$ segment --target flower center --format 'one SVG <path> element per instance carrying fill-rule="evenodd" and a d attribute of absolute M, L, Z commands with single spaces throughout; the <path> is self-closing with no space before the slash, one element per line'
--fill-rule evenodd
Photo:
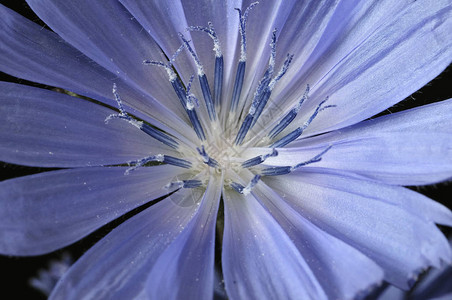
<path fill-rule="evenodd" d="M 193 188 L 205 186 L 210 174 L 216 174 L 224 177 L 224 184 L 243 194 L 248 194 L 263 176 L 273 176 L 287 174 L 302 166 L 320 161 L 323 154 L 331 148 L 329 147 L 311 159 L 292 166 L 267 166 L 264 161 L 278 155 L 277 149 L 285 146 L 297 139 L 321 111 L 334 105 L 323 106 L 327 99 L 321 102 L 303 124 L 290 131 L 289 126 L 296 119 L 302 105 L 308 99 L 309 85 L 305 93 L 293 106 L 290 110 L 283 111 L 275 118 L 264 120 L 259 118 L 267 112 L 273 89 L 278 82 L 286 73 L 291 63 L 293 55 L 288 54 L 280 70 L 275 73 L 276 43 L 276 28 L 273 32 L 270 45 L 271 49 L 268 66 L 257 86 L 251 103 L 246 103 L 241 97 L 246 68 L 246 25 L 249 11 L 259 3 L 254 2 L 243 12 L 237 8 L 240 20 L 241 52 L 237 67 L 231 100 L 222 98 L 224 62 L 219 40 L 211 21 L 207 27 L 195 26 L 188 27 L 188 31 L 198 31 L 206 33 L 213 39 L 215 58 L 213 90 L 210 86 L 202 64 L 191 44 L 182 33 L 178 33 L 183 43 L 168 62 L 145 60 L 144 64 L 162 67 L 166 70 L 172 87 L 179 100 L 198 139 L 188 144 L 169 134 L 131 117 L 125 111 L 115 85 L 113 91 L 120 113 L 108 117 L 106 121 L 115 118 L 123 119 L 180 154 L 175 156 L 159 153 L 128 163 L 132 166 L 127 170 L 126 174 L 151 162 L 170 164 L 187 170 L 183 176 L 189 178 L 169 183 L 167 187 L 175 185 L 181 188 Z M 179 54 L 185 50 L 192 56 L 196 66 L 196 71 L 185 85 L 173 65 Z M 202 112 L 198 95 L 193 95 L 191 89 L 196 73 L 207 113 Z M 258 155 L 250 155 L 251 147 L 259 147 L 263 151 Z M 241 179 L 241 173 L 247 173 L 248 183 Z"/>

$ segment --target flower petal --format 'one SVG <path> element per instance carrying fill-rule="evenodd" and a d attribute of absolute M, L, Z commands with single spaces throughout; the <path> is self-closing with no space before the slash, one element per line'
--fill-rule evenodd
<path fill-rule="evenodd" d="M 443 219 L 445 214 L 449 225 L 452 221 L 452 213 L 445 208 L 433 204 L 425 197 L 401 187 L 392 186 L 335 175 L 317 173 L 307 168 L 302 172 L 298 172 L 294 174 L 269 178 L 265 181 L 274 189 L 277 190 L 296 211 L 322 229 L 354 247 L 369 257 L 385 270 L 385 280 L 401 288 L 407 289 L 421 270 L 429 266 L 439 266 L 444 261 L 451 262 L 451 250 L 444 236 L 431 220 Z M 411 202 L 424 203 L 420 206 L 405 205 L 406 201 Z M 426 212 L 424 217 L 424 207 Z"/>
<path fill-rule="evenodd" d="M 222 187 L 222 178 L 211 176 L 206 190 L 197 213 L 183 231 L 168 248 L 158 259 L 150 272 L 146 286 L 147 292 L 151 299 L 211 299 L 214 291 L 214 270 L 215 236 L 216 220 Z"/>
<path fill-rule="evenodd" d="M 82 99 L 42 89 L 10 83 L 0 82 L 0 97 L 2 101 L 0 108 L 0 114 L 5 116 L 0 122 L 0 159 L 7 162 L 24 165 L 47 167 L 73 167 L 118 164 L 124 163 L 158 153 L 171 154 L 174 150 L 155 140 L 124 120 L 113 119 L 106 124 L 105 119 L 116 112 L 104 107 Z"/>
<path fill-rule="evenodd" d="M 225 209 L 225 223 L 222 256 L 223 272 L 227 294 L 232 299 L 326 299 L 324 292 L 307 264 L 293 243 L 277 222 L 256 200 L 251 194 L 245 197 L 231 190 L 225 190 L 223 194 Z"/>
<path fill-rule="evenodd" d="M 300 140 L 290 144 L 291 148 L 283 149 L 278 149 L 279 153 L 278 157 L 270 158 L 264 163 L 274 165 L 293 165 L 316 155 L 332 144 L 332 148 L 323 156 L 321 161 L 312 166 L 350 172 L 390 184 L 407 185 L 421 185 L 434 183 L 452 178 L 452 145 L 450 119 L 452 112 L 452 99 L 388 115 L 361 123 L 342 130 L 315 137 Z"/>
<path fill-rule="evenodd" d="M 353 23 L 335 28 L 333 21 L 344 17 L 338 13 L 331 22 L 333 32 L 337 30 L 345 30 L 334 34 L 324 33 L 324 40 L 319 40 L 319 47 L 329 46 L 325 49 L 318 49 L 313 52 L 317 59 L 311 58 L 314 64 L 305 66 L 310 70 L 295 70 L 304 77 L 293 83 L 294 89 L 288 88 L 277 96 L 285 101 L 283 106 L 279 101 L 275 102 L 282 111 L 290 108 L 302 95 L 307 83 L 311 84 L 310 100 L 304 106 L 298 122 L 294 122 L 294 126 L 299 126 L 317 105 L 329 95 L 328 104 L 333 104 L 337 107 L 322 111 L 306 131 L 306 135 L 324 132 L 354 124 L 378 113 L 407 97 L 435 77 L 449 65 L 452 55 L 452 42 L 449 37 L 452 29 L 452 8 L 449 1 L 426 0 L 405 2 L 383 1 L 368 2 L 356 5 L 367 9 L 359 12 L 355 18 L 349 20 Z M 390 8 L 396 5 L 394 14 Z M 337 40 L 327 41 L 333 36 Z"/>
<path fill-rule="evenodd" d="M 144 167 L 136 170 L 128 175 L 123 175 L 126 168 L 118 167 L 100 167 L 53 171 L 4 181 L 0 183 L 0 253 L 10 255 L 35 255 L 50 252 L 74 242 L 87 235 L 107 223 L 136 207 L 171 192 L 163 187 L 181 172 L 179 167 L 164 166 Z"/>
<path fill-rule="evenodd" d="M 414 300 L 431 299 L 441 299 L 446 300 L 452 298 L 452 288 L 450 284 L 450 280 L 452 277 L 452 265 L 448 264 L 450 265 L 445 265 L 438 269 L 430 269 L 420 280 L 417 284 L 415 288 L 411 291 L 410 298 Z M 452 248 L 452 238 L 449 238 L 449 243 Z"/>
<path fill-rule="evenodd" d="M 115 74 L 108 71 L 101 67 L 72 47 L 61 41 L 61 37 L 24 18 L 16 13 L 0 5 L 0 12 L 2 16 L 0 23 L 0 70 L 9 74 L 32 81 L 66 89 L 84 96 L 90 97 L 117 108 L 112 92 L 113 83 L 116 83 L 123 102 L 141 111 L 133 111 L 134 115 L 175 135 L 182 128 L 186 128 L 188 120 L 176 115 L 177 110 L 170 111 L 148 95 L 139 90 L 131 83 L 121 79 Z M 187 136 L 196 138 L 195 134 L 191 131 L 182 133 Z"/>
<path fill-rule="evenodd" d="M 180 1 L 134 1 L 122 0 L 121 2 L 141 25 L 145 30 L 142 32 L 147 32 L 156 42 L 169 59 L 176 52 L 183 42 L 178 33 L 183 33 L 188 40 L 192 40 L 190 32 L 186 30 L 189 25 L 202 25 L 206 26 L 208 24 L 188 24 L 185 16 L 184 9 Z M 188 51 L 182 51 L 178 56 L 174 64 L 178 74 L 183 82 L 187 85 L 191 75 L 197 74 L 197 68 L 193 59 Z M 203 123 L 208 120 L 207 111 L 204 105 L 200 105 L 199 109 L 201 122 Z M 202 93 L 199 84 L 193 84 L 191 92 L 199 97 Z M 209 82 L 213 83 L 213 73 L 207 72 Z M 169 88 L 171 85 L 166 78 L 165 81 Z M 161 60 L 166 61 L 166 59 L 158 59 L 151 57 L 152 60 Z M 211 49 L 208 57 L 213 57 Z M 208 130 L 209 126 L 204 125 L 204 129 Z M 193 45 L 195 52 L 197 52 L 196 45 Z M 174 95 L 173 91 L 170 95 Z"/>
<path fill-rule="evenodd" d="M 227 87 L 232 87 L 235 79 L 235 67 L 237 63 L 235 56 L 239 50 L 239 40 L 237 39 L 239 34 L 239 19 L 238 14 L 235 8 L 239 8 L 243 5 L 241 0 L 223 1 L 216 1 L 213 5 L 210 0 L 203 0 L 199 1 L 182 1 L 185 17 L 189 26 L 206 26 L 210 20 L 214 27 L 220 43 L 222 53 L 224 57 L 224 70 L 223 87 L 225 87 L 223 91 L 223 105 L 226 107 L 227 100 L 232 96 L 226 92 L 232 93 L 232 90 L 228 90 Z M 215 57 L 212 49 L 213 44 L 211 39 L 205 34 L 201 33 L 191 32 L 191 38 L 198 54 L 203 63 L 204 69 L 213 88 L 214 68 Z M 127 1 L 131 3 L 137 1 Z M 175 19 L 177 25 L 179 21 Z M 222 110 L 227 112 L 227 109 Z"/>
<path fill-rule="evenodd" d="M 270 188 L 262 182 L 261 182 L 254 187 L 252 194 L 264 205 L 283 229 L 298 249 L 323 288 L 329 299 L 354 299 L 358 294 L 363 296 L 369 293 L 374 286 L 382 282 L 383 277 L 383 273 L 382 269 L 366 256 L 342 241 L 321 230 L 299 214 L 292 208 L 276 193 Z"/>
<path fill-rule="evenodd" d="M 149 36 L 138 23 L 118 1 L 96 1 L 78 0 L 67 2 L 48 0 L 27 0 L 28 4 L 43 21 L 64 39 L 100 65 L 137 88 L 156 99 L 165 99 L 164 105 L 173 111 L 178 111 L 182 114 L 183 110 L 176 96 L 167 82 L 167 76 L 165 70 L 158 70 L 149 73 L 149 67 L 143 65 L 143 61 L 152 53 L 155 59 L 162 60 L 164 56 L 159 47 Z"/>
<path fill-rule="evenodd" d="M 70 269 L 60 281 L 51 294 L 50 299 L 66 299 L 70 300 L 85 299 L 146 299 L 146 280 L 152 267 L 159 257 L 181 233 L 195 215 L 199 207 L 198 205 L 179 205 L 180 202 L 189 201 L 199 203 L 202 193 L 193 194 L 195 189 L 181 189 L 169 198 L 159 202 L 126 221 L 113 230 L 82 256 Z"/>
<path fill-rule="evenodd" d="M 182 45 L 182 41 L 177 34 L 180 33 L 186 34 L 186 29 L 191 25 L 208 25 L 206 24 L 188 24 L 185 15 L 181 1 L 140 1 L 142 0 L 134 1 L 122 0 L 120 1 L 145 29 L 145 30 L 155 41 L 164 52 L 170 57 Z M 188 53 L 184 52 L 178 58 L 175 64 L 179 72 L 189 77 L 196 69 L 194 62 Z M 188 32 L 186 36 L 190 36 Z"/>

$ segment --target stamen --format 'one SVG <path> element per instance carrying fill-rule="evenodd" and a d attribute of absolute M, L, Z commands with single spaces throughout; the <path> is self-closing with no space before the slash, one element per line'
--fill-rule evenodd
<path fill-rule="evenodd" d="M 245 168 L 249 168 L 253 166 L 258 165 L 264 162 L 267 158 L 271 157 L 275 157 L 279 154 L 278 153 L 276 149 L 272 149 L 272 152 L 268 154 L 264 155 L 260 155 L 250 159 L 242 163 L 242 167 Z"/>
<path fill-rule="evenodd" d="M 216 58 L 217 57 L 221 57 L 222 55 L 220 44 L 219 40 L 214 29 L 212 22 L 208 22 L 208 26 L 210 27 L 194 26 L 190 26 L 186 29 L 192 31 L 201 31 L 207 33 L 212 39 L 214 43 L 214 49 Z"/>
<path fill-rule="evenodd" d="M 203 184 L 201 180 L 184 180 L 180 181 L 174 181 L 169 183 L 164 187 L 168 189 L 173 187 L 175 186 L 178 188 L 195 188 L 200 186 Z"/>
<path fill-rule="evenodd" d="M 320 103 L 316 108 L 314 112 L 310 117 L 303 125 L 303 126 L 297 128 L 290 133 L 274 143 L 269 147 L 276 148 L 284 147 L 285 146 L 299 137 L 303 132 L 312 122 L 321 110 L 322 111 L 328 108 L 335 107 L 335 105 L 329 105 L 322 108 L 321 106 L 328 100 L 328 96 L 326 99 L 321 102 Z"/>
<path fill-rule="evenodd" d="M 193 164 L 189 161 L 171 156 L 160 154 L 156 154 L 158 155 L 155 155 L 143 158 L 142 159 L 129 162 L 129 165 L 135 165 L 132 167 L 127 169 L 125 173 L 127 175 L 132 171 L 133 171 L 149 162 L 160 162 L 180 167 L 189 169 L 192 165 Z"/>
<path fill-rule="evenodd" d="M 168 74 L 168 75 L 170 82 L 176 79 L 178 77 L 177 76 L 173 69 L 173 65 L 175 60 L 185 47 L 185 44 L 182 44 L 176 51 L 168 62 L 169 63 L 166 63 L 159 61 L 144 60 L 142 64 L 149 65 L 155 65 L 159 66 L 164 67 Z"/>
<path fill-rule="evenodd" d="M 183 41 L 187 49 L 192 56 L 194 60 L 197 67 L 198 72 L 198 76 L 201 88 L 206 105 L 210 121 L 216 121 L 216 113 L 211 94 L 210 89 L 207 78 L 204 72 L 203 67 L 198 57 L 190 45 L 188 39 L 187 41 L 181 32 L 179 35 Z"/>
<path fill-rule="evenodd" d="M 239 29 L 241 37 L 241 54 L 240 61 L 245 62 L 246 60 L 246 25 L 248 17 L 250 10 L 256 6 L 260 2 L 254 2 L 249 5 L 246 9 L 242 15 L 242 13 L 241 9 L 237 8 L 234 9 L 238 11 L 239 15 L 240 24 Z"/>
<path fill-rule="evenodd" d="M 223 75 L 224 63 L 219 40 L 213 27 L 212 22 L 208 22 L 208 27 L 194 26 L 190 26 L 187 30 L 194 31 L 201 31 L 205 32 L 212 38 L 214 43 L 215 59 L 214 82 L 214 104 L 216 108 L 220 106 L 222 90 L 223 80 Z"/>
<path fill-rule="evenodd" d="M 271 48 L 271 53 L 269 61 L 269 65 L 263 77 L 260 81 L 256 89 L 252 103 L 247 116 L 245 118 L 237 135 L 235 142 L 238 145 L 242 144 L 245 137 L 249 130 L 253 125 L 255 118 L 256 111 L 259 109 L 260 104 L 265 96 L 267 88 L 273 74 L 274 67 L 276 54 L 276 27 L 272 34 L 272 40 L 270 44 Z"/>
<path fill-rule="evenodd" d="M 279 81 L 287 71 L 293 57 L 293 55 L 288 55 L 284 63 L 282 68 L 275 78 L 264 88 L 265 82 L 268 82 L 266 76 L 271 72 L 266 72 L 263 79 L 260 81 L 251 106 L 249 112 L 241 126 L 236 139 L 235 143 L 238 145 L 242 144 L 245 137 L 248 132 L 254 125 L 257 121 L 260 116 L 270 97 L 272 91 L 277 81 Z"/>
<path fill-rule="evenodd" d="M 231 112 L 235 112 L 237 108 L 241 93 L 243 85 L 245 71 L 246 65 L 246 61 L 239 61 L 236 74 L 233 92 L 230 109 Z"/>
<path fill-rule="evenodd" d="M 254 186 L 257 184 L 261 177 L 261 175 L 255 175 L 248 185 L 245 187 L 242 185 L 238 183 L 234 182 L 231 183 L 230 186 L 239 193 L 245 195 L 245 196 L 249 194 Z"/>
<path fill-rule="evenodd" d="M 294 166 L 285 166 L 269 167 L 261 170 L 261 175 L 264 176 L 272 176 L 283 175 L 288 174 L 303 166 L 317 162 L 321 161 L 323 155 L 332 148 L 332 146 L 328 146 L 327 148 L 320 153 L 309 160 L 306 161 L 298 164 Z"/>
<path fill-rule="evenodd" d="M 282 138 L 271 145 L 270 147 L 275 148 L 280 148 L 285 146 L 296 139 L 302 134 L 303 130 L 301 127 L 299 127 L 297 128 Z"/>
<path fill-rule="evenodd" d="M 251 113 L 248 113 L 240 128 L 235 140 L 235 144 L 237 145 L 241 145 L 249 130 L 250 129 L 253 118 L 254 115 L 250 112 Z"/>
<path fill-rule="evenodd" d="M 288 69 L 293 58 L 293 55 L 288 54 L 285 60 L 281 69 L 274 79 L 272 79 L 268 86 L 257 107 L 255 115 L 252 122 L 251 127 L 253 127 L 257 121 L 266 105 L 271 95 L 272 90 L 273 90 L 276 83 L 284 76 Z"/>
<path fill-rule="evenodd" d="M 241 93 L 243 85 L 246 65 L 246 24 L 250 10 L 260 2 L 255 2 L 250 4 L 243 14 L 239 8 L 234 8 L 238 11 L 239 15 L 240 24 L 239 29 L 241 37 L 241 54 L 238 65 L 235 80 L 233 92 L 230 109 L 231 112 L 235 112 L 237 108 Z"/>
<path fill-rule="evenodd" d="M 307 99 L 310 87 L 307 85 L 305 92 L 303 96 L 293 108 L 286 115 L 269 133 L 268 136 L 269 138 L 273 138 L 277 135 L 283 130 L 294 120 L 298 113 L 304 101 Z"/>
<path fill-rule="evenodd" d="M 193 107 L 193 109 L 189 109 L 189 105 L 188 103 L 189 101 L 187 97 L 187 93 L 184 88 L 182 83 L 179 78 L 177 78 L 171 82 L 173 87 L 175 91 L 178 96 L 181 103 L 184 107 L 192 125 L 197 135 L 200 140 L 206 140 L 205 135 L 202 127 L 196 112 Z"/>
<path fill-rule="evenodd" d="M 201 149 L 197 148 L 198 153 L 202 156 L 203 160 L 204 163 L 214 168 L 215 168 L 219 167 L 219 163 L 214 159 L 208 156 L 208 155 L 205 150 L 204 146 L 202 144 Z"/>
<path fill-rule="evenodd" d="M 221 99 L 223 83 L 223 75 L 224 65 L 223 56 L 219 56 L 221 57 L 216 57 L 215 61 L 214 80 L 214 100 L 215 106 L 219 107 L 221 104 Z"/>
<path fill-rule="evenodd" d="M 113 89 L 112 91 L 114 96 L 117 103 L 120 114 L 113 114 L 108 116 L 105 120 L 107 124 L 111 119 L 116 118 L 123 119 L 127 121 L 132 125 L 138 128 L 155 139 L 172 148 L 177 149 L 179 145 L 178 142 L 171 137 L 167 134 L 141 121 L 136 120 L 129 116 L 125 110 L 118 92 L 117 93 L 117 88 L 116 84 L 113 84 Z"/>
<path fill-rule="evenodd" d="M 183 44 L 178 49 L 171 58 L 167 64 L 163 63 L 163 62 L 147 60 L 142 62 L 146 65 L 154 65 L 162 67 L 168 72 L 169 80 L 172 85 L 174 90 L 186 112 L 195 131 L 197 135 L 200 140 L 205 140 L 206 138 L 202 127 L 196 112 L 195 110 L 190 108 L 189 100 L 186 92 L 181 81 L 176 74 L 173 69 L 173 64 L 175 60 L 180 53 L 185 47 L 187 45 Z"/>
<path fill-rule="evenodd" d="M 194 79 L 194 75 L 192 75 L 187 86 L 186 92 L 187 104 L 187 109 L 189 110 L 193 110 L 196 104 L 196 107 L 199 107 L 199 102 L 195 95 L 191 93 L 190 92 L 192 83 Z"/>

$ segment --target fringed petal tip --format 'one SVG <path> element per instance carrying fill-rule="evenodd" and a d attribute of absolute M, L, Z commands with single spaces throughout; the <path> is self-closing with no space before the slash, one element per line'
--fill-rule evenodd
<path fill-rule="evenodd" d="M 368 286 L 368 287 L 356 292 L 356 294 L 354 298 L 352 299 L 357 300 L 363 300 L 367 297 L 378 288 L 382 286 L 384 282 L 383 280 L 380 281 L 375 283 Z"/>

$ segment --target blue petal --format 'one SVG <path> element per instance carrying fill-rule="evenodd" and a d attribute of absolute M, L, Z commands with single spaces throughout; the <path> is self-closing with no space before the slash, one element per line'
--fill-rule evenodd
<path fill-rule="evenodd" d="M 183 33 L 191 41 L 191 33 L 186 31 L 189 26 L 194 25 L 206 26 L 208 24 L 188 24 L 185 16 L 184 9 L 180 1 L 133 1 L 123 0 L 121 2 L 137 20 L 145 30 L 142 32 L 147 32 L 155 41 L 168 57 L 172 57 L 173 54 L 183 43 L 178 33 Z M 185 84 L 187 85 L 190 77 L 197 69 L 193 59 L 187 50 L 179 54 L 174 64 L 174 66 Z M 208 120 L 207 111 L 203 104 L 199 110 L 202 120 Z M 203 95 L 199 85 L 196 84 L 192 86 L 192 92 L 196 95 Z M 209 81 L 213 83 L 213 73 L 209 72 Z M 208 54 L 211 59 L 215 58 L 211 49 Z M 152 54 L 151 60 L 162 60 L 155 57 L 152 52 L 148 56 Z M 165 83 L 171 86 L 166 78 Z M 203 127 L 209 129 L 208 125 Z M 210 38 L 205 37 L 210 42 Z M 209 68 L 205 70 L 214 70 Z M 198 50 L 194 49 L 195 53 Z M 205 54 L 203 57 L 203 64 Z"/>
<path fill-rule="evenodd" d="M 330 299 L 353 299 L 358 294 L 363 296 L 369 293 L 371 289 L 382 282 L 383 277 L 383 273 L 382 269 L 366 256 L 347 244 L 323 231 L 314 225 L 295 211 L 274 191 L 262 182 L 261 182 L 254 187 L 253 192 L 254 196 L 264 205 L 284 230 L 296 246 Z"/>
<path fill-rule="evenodd" d="M 150 72 L 148 67 L 144 66 L 142 62 L 152 53 L 158 60 L 165 59 L 159 47 L 149 36 L 142 27 L 124 8 L 118 1 L 96 1 L 78 0 L 67 2 L 48 0 L 41 1 L 29 0 L 27 2 L 36 14 L 51 28 L 66 41 L 109 71 L 128 82 L 133 86 L 156 99 L 165 99 L 164 105 L 174 112 L 179 111 L 181 117 L 184 111 L 180 106 L 167 81 L 167 77 L 164 71 Z"/>
<path fill-rule="evenodd" d="M 50 299 L 66 299 L 70 300 L 87 299 L 147 299 L 146 292 L 146 280 L 152 267 L 159 257 L 182 232 L 184 228 L 188 226 L 198 210 L 199 206 L 192 203 L 198 204 L 202 194 L 192 189 L 181 189 L 170 197 L 154 205 L 128 220 L 113 230 L 82 256 L 70 269 L 60 281 L 51 294 Z M 191 205 L 179 205 L 186 200 L 191 201 Z"/>
<path fill-rule="evenodd" d="M 302 172 L 296 172 L 290 175 L 276 177 L 267 179 L 267 183 L 277 191 L 300 214 L 322 229 L 356 248 L 373 260 L 385 270 L 385 280 L 401 288 L 407 289 L 409 285 L 423 268 L 430 266 L 439 266 L 444 261 L 451 262 L 451 250 L 445 238 L 432 221 L 445 220 L 448 225 L 452 225 L 452 213 L 447 209 L 414 192 L 401 187 L 392 186 L 335 175 L 316 173 L 307 168 Z M 418 204 L 423 205 L 412 206 L 405 201 Z"/>
<path fill-rule="evenodd" d="M 152 299 L 211 299 L 213 294 L 214 284 L 214 264 L 216 219 L 222 188 L 222 178 L 216 178 L 212 175 L 202 200 L 199 204 L 200 208 L 197 213 L 184 230 L 158 259 L 150 271 L 146 287 L 148 295 Z"/>
<path fill-rule="evenodd" d="M 264 163 L 272 165 L 291 165 L 296 162 L 311 157 L 332 144 L 332 149 L 324 155 L 322 161 L 316 163 L 315 167 L 346 171 L 390 184 L 407 185 L 417 185 L 430 184 L 449 179 L 452 175 L 452 130 L 450 119 L 452 112 L 452 100 L 447 100 L 370 120 L 345 129 L 320 136 L 296 141 L 287 149 L 278 149 L 279 156 L 270 158 Z"/>
<path fill-rule="evenodd" d="M 251 194 L 245 197 L 231 190 L 225 190 L 223 195 L 225 207 L 225 223 L 222 256 L 222 266 L 227 294 L 232 299 L 327 299 L 326 295 L 309 267 L 293 243 L 277 222 L 256 200 Z"/>
<path fill-rule="evenodd" d="M 387 1 L 349 2 L 353 16 L 349 19 L 338 12 L 333 18 L 312 56 L 307 60 L 313 64 L 308 64 L 301 70 L 294 68 L 299 76 L 292 83 L 291 87 L 282 85 L 275 92 L 281 91 L 275 101 L 277 109 L 285 111 L 303 94 L 306 84 L 311 84 L 310 99 L 303 108 L 307 115 L 319 102 L 330 96 L 329 103 L 338 107 L 323 111 L 307 130 L 306 135 L 324 132 L 354 124 L 380 112 L 407 97 L 435 77 L 449 65 L 452 55 L 452 41 L 449 37 L 452 29 L 452 8 L 449 1 L 426 0 L 424 1 Z M 304 121 L 305 117 L 302 112 L 298 120 Z M 337 19 L 350 20 L 345 23 Z M 294 122 L 294 127 L 301 125 Z M 288 132 L 294 129 L 289 127 Z"/>
<path fill-rule="evenodd" d="M 233 60 L 237 44 L 238 26 L 238 21 L 237 12 L 233 9 L 236 7 L 241 7 L 241 1 L 237 0 L 231 1 L 224 1 L 218 2 L 213 5 L 209 0 L 197 1 L 173 1 L 169 2 L 163 1 L 137 1 L 121 0 L 120 2 L 126 7 L 143 26 L 166 53 L 172 53 L 180 46 L 181 41 L 178 36 L 178 32 L 186 34 L 190 37 L 203 64 L 208 77 L 209 82 L 213 82 L 213 73 L 208 71 L 213 70 L 214 56 L 212 40 L 206 35 L 199 33 L 186 33 L 187 26 L 207 26 L 208 21 L 212 22 L 221 44 L 222 51 L 225 58 L 225 74 L 230 74 L 230 69 L 235 62 Z M 186 76 L 190 76 L 194 69 L 193 60 L 188 56 L 182 55 L 176 64 L 179 71 Z M 227 82 L 229 76 L 228 75 L 224 77 Z"/>
<path fill-rule="evenodd" d="M 0 38 L 2 42 L 0 49 L 0 70 L 9 74 L 32 81 L 62 88 L 87 96 L 116 107 L 112 92 L 113 83 L 117 84 L 119 92 L 125 103 L 143 112 L 134 111 L 135 115 L 152 124 L 173 133 L 187 126 L 187 121 L 176 115 L 177 110 L 171 112 L 150 96 L 137 88 L 130 80 L 118 78 L 117 73 L 112 73 L 101 67 L 78 51 L 61 40 L 59 36 L 26 19 L 14 12 L 0 5 L 0 12 L 2 16 L 0 23 Z M 135 65 L 137 69 L 143 68 L 142 59 Z M 194 133 L 190 131 L 186 135 L 194 137 Z M 158 99 L 167 99 L 167 96 Z"/>
<path fill-rule="evenodd" d="M 34 255 L 47 253 L 77 241 L 105 224 L 138 206 L 171 192 L 163 187 L 180 173 L 180 168 L 164 166 L 144 167 L 136 170 L 128 175 L 124 175 L 126 168 L 118 167 L 108 168 L 104 167 L 54 171 L 4 181 L 0 183 L 0 253 L 11 255 Z"/>
<path fill-rule="evenodd" d="M 0 160 L 16 164 L 47 167 L 72 167 L 120 164 L 145 157 L 152 153 L 158 153 L 173 154 L 172 150 L 148 136 L 140 130 L 123 120 L 113 119 L 106 124 L 105 119 L 114 111 L 88 101 L 63 94 L 41 89 L 4 82 L 0 82 L 0 95 L 2 102 L 0 109 L 0 114 L 6 116 L 0 120 Z"/>

